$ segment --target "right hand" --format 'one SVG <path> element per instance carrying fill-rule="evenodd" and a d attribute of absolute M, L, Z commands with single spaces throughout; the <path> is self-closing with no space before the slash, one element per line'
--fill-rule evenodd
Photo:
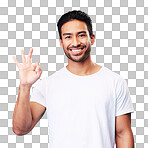
<path fill-rule="evenodd" d="M 40 66 L 38 62 L 34 63 L 36 64 L 31 64 L 31 60 L 33 51 L 33 48 L 31 48 L 27 57 L 27 62 L 24 54 L 24 50 L 21 50 L 22 60 L 22 64 L 19 63 L 17 59 L 13 56 L 13 59 L 17 66 L 19 70 L 20 85 L 30 86 L 31 87 L 33 83 L 35 83 L 40 77 L 42 73 L 42 69 L 41 71 Z"/>

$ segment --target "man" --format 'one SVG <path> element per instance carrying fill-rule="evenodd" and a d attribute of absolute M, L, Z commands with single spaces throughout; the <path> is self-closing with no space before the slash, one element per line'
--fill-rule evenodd
<path fill-rule="evenodd" d="M 49 123 L 49 144 L 50 148 L 113 148 L 115 144 L 117 148 L 134 148 L 134 140 L 131 128 L 131 112 L 134 112 L 133 106 L 131 100 L 129 91 L 125 80 L 121 76 L 105 67 L 104 67 L 92 62 L 90 53 L 91 51 L 91 45 L 93 45 L 95 40 L 95 36 L 92 31 L 92 23 L 90 17 L 85 13 L 81 11 L 70 11 L 61 17 L 58 22 L 58 28 L 60 39 L 60 45 L 63 49 L 68 59 L 68 65 L 64 67 L 50 76 L 39 81 L 34 89 L 29 100 L 31 86 L 40 78 L 42 72 L 39 63 L 31 64 L 31 60 L 33 49 L 30 50 L 27 60 L 24 55 L 24 51 L 22 49 L 22 58 L 23 64 L 20 64 L 15 57 L 13 58 L 19 70 L 20 81 L 19 92 L 13 116 L 13 130 L 16 135 L 24 135 L 30 132 L 43 115 L 46 109 Z"/>

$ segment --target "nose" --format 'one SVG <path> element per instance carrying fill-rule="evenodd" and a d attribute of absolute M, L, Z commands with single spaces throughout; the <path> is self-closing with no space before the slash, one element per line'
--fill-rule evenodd
<path fill-rule="evenodd" d="M 73 37 L 72 42 L 72 46 L 76 46 L 75 47 L 79 45 L 80 43 L 77 37 Z"/>

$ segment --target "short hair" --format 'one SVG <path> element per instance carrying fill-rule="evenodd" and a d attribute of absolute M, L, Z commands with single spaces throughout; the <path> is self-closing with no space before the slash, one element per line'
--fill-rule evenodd
<path fill-rule="evenodd" d="M 80 11 L 82 10 L 72 10 L 74 11 L 70 11 L 62 15 L 59 20 L 57 24 L 59 35 L 60 39 L 62 39 L 61 30 L 62 25 L 66 23 L 67 22 L 71 21 L 72 20 L 78 20 L 86 23 L 89 33 L 90 37 L 91 37 L 93 33 L 92 28 L 92 21 L 88 14 L 85 14 L 87 13 Z"/>

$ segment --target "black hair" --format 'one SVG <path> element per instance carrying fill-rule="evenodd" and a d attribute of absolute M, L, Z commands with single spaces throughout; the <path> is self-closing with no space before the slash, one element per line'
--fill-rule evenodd
<path fill-rule="evenodd" d="M 75 20 L 77 20 L 85 22 L 87 26 L 89 33 L 90 37 L 91 37 L 93 33 L 92 28 L 92 21 L 90 17 L 86 13 L 81 11 L 82 10 L 72 10 L 74 11 L 70 11 L 62 15 L 59 20 L 57 24 L 59 35 L 60 39 L 62 39 L 61 30 L 62 25 L 69 21 L 77 19 Z"/>

